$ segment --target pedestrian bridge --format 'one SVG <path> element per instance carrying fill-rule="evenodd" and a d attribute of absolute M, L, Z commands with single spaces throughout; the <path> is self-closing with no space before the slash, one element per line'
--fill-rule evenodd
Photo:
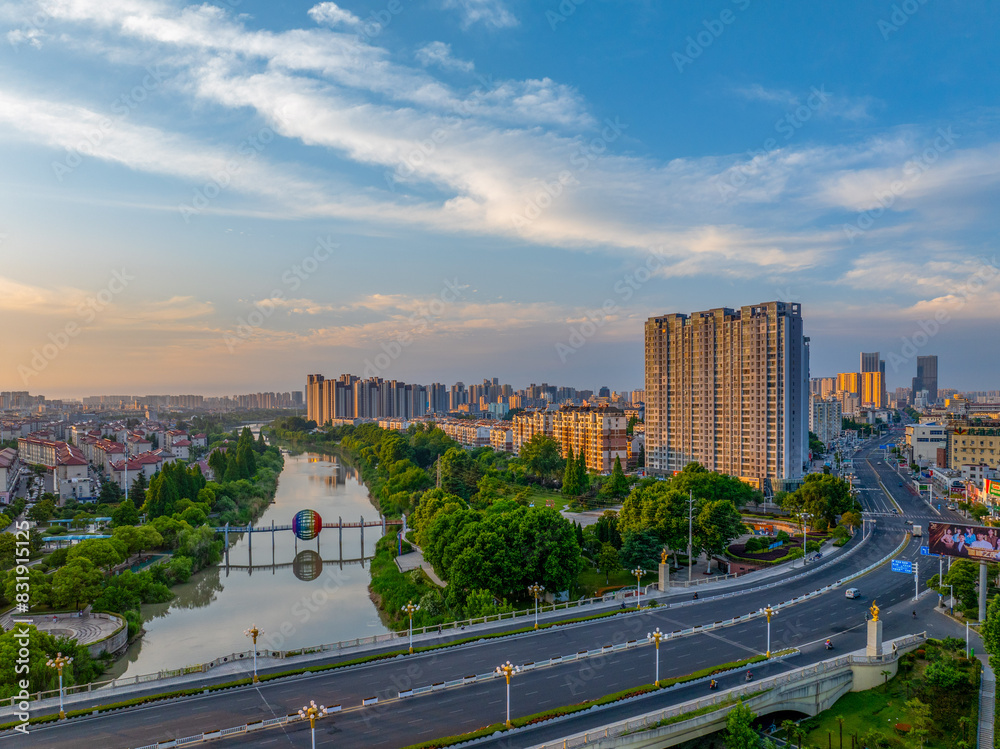
<path fill-rule="evenodd" d="M 883 672 L 889 671 L 889 677 L 896 675 L 900 655 L 917 648 L 927 640 L 926 632 L 884 642 L 885 655 L 868 656 L 862 651 L 827 660 L 786 673 L 752 682 L 699 699 L 571 736 L 553 743 L 537 745 L 531 749 L 572 749 L 577 746 L 592 749 L 653 749 L 673 746 L 726 729 L 727 714 L 738 697 L 744 699 L 744 703 L 760 716 L 781 711 L 794 711 L 812 716 L 831 708 L 838 699 L 848 692 L 865 691 L 883 683 L 886 677 Z M 666 725 L 659 725 L 666 720 L 675 720 L 682 715 L 706 709 L 710 712 Z M 714 705 L 720 706 L 718 710 L 709 710 Z M 709 676 L 698 681 L 708 681 Z"/>

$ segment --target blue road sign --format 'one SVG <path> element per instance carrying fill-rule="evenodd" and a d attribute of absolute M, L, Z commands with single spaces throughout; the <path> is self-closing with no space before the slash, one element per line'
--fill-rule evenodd
<path fill-rule="evenodd" d="M 931 554 L 929 551 L 929 546 L 920 546 L 920 554 L 924 556 L 938 557 L 941 555 L 935 554 Z"/>
<path fill-rule="evenodd" d="M 894 560 L 891 561 L 891 570 L 894 572 L 901 572 L 907 574 L 913 574 L 913 567 L 911 562 L 903 560 Z"/>

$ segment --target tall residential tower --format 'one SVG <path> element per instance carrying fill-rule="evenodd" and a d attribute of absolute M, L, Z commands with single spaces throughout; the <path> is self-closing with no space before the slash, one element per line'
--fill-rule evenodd
<path fill-rule="evenodd" d="M 769 302 L 735 309 L 719 308 L 687 315 L 677 313 L 648 319 L 645 330 L 646 465 L 652 472 L 669 475 L 695 460 L 710 470 L 737 476 L 762 485 L 766 480 L 801 479 L 808 464 L 809 376 L 809 339 L 804 336 L 800 304 Z"/>

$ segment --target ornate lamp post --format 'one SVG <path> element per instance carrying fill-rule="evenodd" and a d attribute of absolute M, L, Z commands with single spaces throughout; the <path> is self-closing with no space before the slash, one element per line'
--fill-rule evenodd
<path fill-rule="evenodd" d="M 249 629 L 245 630 L 244 635 L 252 639 L 253 647 L 253 683 L 258 683 L 259 681 L 257 673 L 257 639 L 264 632 L 256 627 L 253 623 Z"/>
<path fill-rule="evenodd" d="M 63 698 L 63 668 L 73 661 L 72 657 L 62 656 L 60 651 L 56 657 L 48 660 L 46 665 L 50 668 L 54 668 L 58 670 L 59 686 L 59 694 L 60 706 L 59 719 L 65 719 L 66 715 L 64 711 Z"/>
<path fill-rule="evenodd" d="M 765 608 L 759 609 L 759 613 L 766 615 L 767 625 L 767 638 L 766 657 L 770 658 L 771 653 L 770 648 L 771 618 L 777 614 L 778 610 L 772 608 L 769 603 Z"/>
<path fill-rule="evenodd" d="M 803 567 L 806 566 L 808 558 L 807 543 L 807 533 L 808 521 L 813 515 L 809 513 L 802 513 L 801 515 L 803 536 Z"/>
<path fill-rule="evenodd" d="M 655 679 L 655 683 L 658 688 L 659 684 L 659 648 L 661 640 L 665 639 L 666 635 L 661 632 L 657 627 L 653 632 L 647 634 L 647 638 L 652 640 L 655 644 L 656 652 Z"/>
<path fill-rule="evenodd" d="M 638 567 L 631 571 L 632 575 L 636 576 L 637 580 L 637 609 L 641 609 L 641 577 L 645 574 L 645 570 Z"/>
<path fill-rule="evenodd" d="M 507 728 L 511 728 L 512 724 L 510 718 L 510 684 L 512 675 L 521 671 L 520 667 L 512 665 L 509 660 L 496 668 L 495 672 L 504 676 L 506 680 L 506 695 L 507 701 L 506 716 L 506 720 L 505 724 Z"/>
<path fill-rule="evenodd" d="M 409 620 L 409 653 L 411 654 L 414 652 L 412 642 L 413 618 L 414 613 L 420 609 L 420 605 L 416 605 L 410 600 L 409 603 L 400 610 L 408 614 Z"/>
<path fill-rule="evenodd" d="M 315 749 L 315 724 L 316 720 L 327 715 L 327 708 L 322 705 L 317 706 L 315 701 L 311 700 L 309 705 L 305 706 L 298 711 L 299 718 L 308 718 L 310 722 L 311 732 L 311 737 L 312 749 Z"/>
<path fill-rule="evenodd" d="M 544 586 L 537 583 L 535 583 L 527 587 L 529 592 L 533 597 L 535 601 L 535 616 L 534 629 L 538 630 L 538 622 L 539 600 L 541 593 L 545 590 Z"/>

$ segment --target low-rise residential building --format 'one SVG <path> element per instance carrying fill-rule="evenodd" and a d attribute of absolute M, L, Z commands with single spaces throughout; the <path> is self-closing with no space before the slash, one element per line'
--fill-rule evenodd
<path fill-rule="evenodd" d="M 20 464 L 17 451 L 13 448 L 4 448 L 0 453 L 0 504 L 8 504 L 13 500 L 19 484 L 20 470 Z"/>
<path fill-rule="evenodd" d="M 44 466 L 51 476 L 52 490 L 60 499 L 60 504 L 64 504 L 66 499 L 71 497 L 81 501 L 93 499 L 90 482 L 88 461 L 80 449 L 65 442 L 32 436 L 18 438 L 18 453 L 21 460 L 32 465 L 36 464 Z"/>
<path fill-rule="evenodd" d="M 490 434 L 490 445 L 495 451 L 509 452 L 513 452 L 513 431 L 508 422 L 503 425 L 491 427 Z"/>
<path fill-rule="evenodd" d="M 588 471 L 609 472 L 612 468 L 617 457 L 625 467 L 628 461 L 628 438 L 626 433 L 627 421 L 625 414 L 621 409 L 609 406 L 563 406 L 557 410 L 530 412 L 516 415 L 513 420 L 512 431 L 512 445 L 515 452 L 519 454 L 523 444 L 539 433 L 553 438 L 559 443 L 564 457 L 569 455 L 570 449 L 575 457 L 584 456 Z"/>

